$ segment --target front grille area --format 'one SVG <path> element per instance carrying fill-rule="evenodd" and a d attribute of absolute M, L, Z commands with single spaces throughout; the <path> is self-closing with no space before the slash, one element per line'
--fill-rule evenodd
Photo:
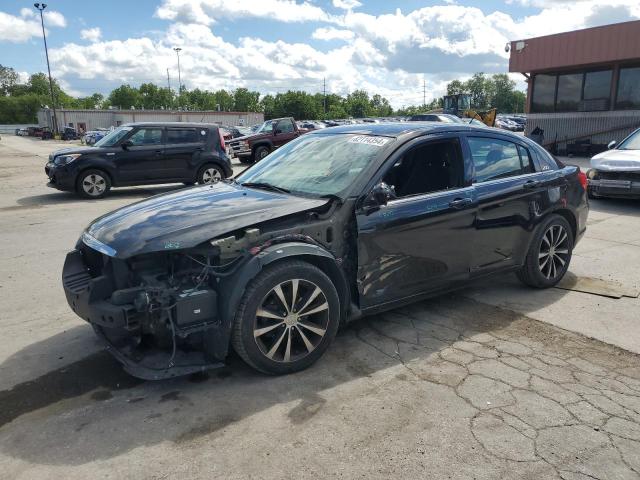
<path fill-rule="evenodd" d="M 599 171 L 598 174 L 597 179 L 602 180 L 620 180 L 627 181 L 640 182 L 640 172 L 626 172 L 604 171 Z"/>

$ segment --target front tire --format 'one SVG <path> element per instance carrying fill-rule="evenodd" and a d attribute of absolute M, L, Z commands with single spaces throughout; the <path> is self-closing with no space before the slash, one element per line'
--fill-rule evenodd
<path fill-rule="evenodd" d="M 568 269 L 572 255 L 574 244 L 574 236 L 570 225 L 564 217 L 554 214 L 539 227 L 532 241 L 523 266 L 517 273 L 518 278 L 527 285 L 536 288 L 547 288 L 555 286 L 563 277 Z"/>
<path fill-rule="evenodd" d="M 247 364 L 264 373 L 275 375 L 292 373 L 307 368 L 321 357 L 335 336 L 340 322 L 340 302 L 335 286 L 327 275 L 320 269 L 303 261 L 291 260 L 268 267 L 257 275 L 246 289 L 236 313 L 231 341 L 234 349 Z"/>
<path fill-rule="evenodd" d="M 111 183 L 109 175 L 104 172 L 104 171 L 96 169 L 90 169 L 85 171 L 81 172 L 76 183 L 76 190 L 78 194 L 84 198 L 95 199 L 99 199 L 105 197 L 111 189 Z"/>
<path fill-rule="evenodd" d="M 225 178 L 225 174 L 221 167 L 217 165 L 212 164 L 208 164 L 201 168 L 198 174 L 197 180 L 199 184 L 204 185 L 214 184 L 220 181 Z"/>
<path fill-rule="evenodd" d="M 255 162 L 258 162 L 265 158 L 270 152 L 269 148 L 265 146 L 260 146 L 255 149 L 253 159 L 254 157 Z"/>

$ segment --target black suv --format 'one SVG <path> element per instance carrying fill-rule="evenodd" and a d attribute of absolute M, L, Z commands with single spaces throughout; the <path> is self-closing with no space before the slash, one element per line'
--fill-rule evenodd
<path fill-rule="evenodd" d="M 468 281 L 499 272 L 516 272 L 523 282 L 538 289 L 554 286 L 567 271 L 575 244 L 585 232 L 588 212 L 585 175 L 575 166 L 564 166 L 531 140 L 504 131 L 453 124 L 427 122 L 344 126 L 319 130 L 294 139 L 232 180 L 157 196 L 117 210 L 92 222 L 65 261 L 62 281 L 70 308 L 90 323 L 130 374 L 155 379 L 221 366 L 231 345 L 246 362 L 261 371 L 273 374 L 289 373 L 309 366 L 326 351 L 340 324 L 361 316 L 387 310 L 465 285 Z"/>
<path fill-rule="evenodd" d="M 74 147 L 62 149 L 50 154 L 45 170 L 49 180 L 48 186 L 65 191 L 74 191 L 86 198 L 100 198 L 105 196 L 112 187 L 152 184 L 179 183 L 191 184 L 195 183 L 210 184 L 231 176 L 232 170 L 230 159 L 226 156 L 224 141 L 217 126 L 209 124 L 164 122 L 160 123 L 134 123 L 120 126 L 91 147 Z"/>

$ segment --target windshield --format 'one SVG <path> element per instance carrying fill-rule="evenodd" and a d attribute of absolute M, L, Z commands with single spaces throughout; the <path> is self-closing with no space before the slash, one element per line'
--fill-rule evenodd
<path fill-rule="evenodd" d="M 640 129 L 638 129 L 623 141 L 618 147 L 618 149 L 623 150 L 640 150 Z"/>
<path fill-rule="evenodd" d="M 133 129 L 133 127 L 123 126 L 117 128 L 110 133 L 94 144 L 95 147 L 111 147 L 115 145 L 127 134 Z"/>
<path fill-rule="evenodd" d="M 239 183 L 260 183 L 302 194 L 317 196 L 334 195 L 339 196 L 349 188 L 360 174 L 380 152 L 382 148 L 395 140 L 389 137 L 360 135 L 327 135 L 307 134 L 285 145 L 236 178 Z"/>
<path fill-rule="evenodd" d="M 269 121 L 265 121 L 256 131 L 255 133 L 268 133 L 272 132 L 273 128 L 273 123 L 270 119 Z"/>

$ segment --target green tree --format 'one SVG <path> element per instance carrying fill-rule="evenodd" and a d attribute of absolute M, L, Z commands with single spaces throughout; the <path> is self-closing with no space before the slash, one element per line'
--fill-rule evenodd
<path fill-rule="evenodd" d="M 142 104 L 142 98 L 138 89 L 127 84 L 125 84 L 118 87 L 111 92 L 108 98 L 110 105 L 123 109 L 128 109 L 132 107 L 139 108 Z"/>
<path fill-rule="evenodd" d="M 259 92 L 254 92 L 249 90 L 245 88 L 239 88 L 235 90 L 233 96 L 234 100 L 234 104 L 233 109 L 238 112 L 257 111 L 259 107 L 259 99 L 260 95 Z"/>
<path fill-rule="evenodd" d="M 454 80 L 447 84 L 447 95 L 456 95 L 458 94 L 465 93 L 465 85 L 459 80 Z"/>
<path fill-rule="evenodd" d="M 357 90 L 347 96 L 345 107 L 349 115 L 356 118 L 360 118 L 370 116 L 372 112 L 368 93 L 364 90 Z"/>
<path fill-rule="evenodd" d="M 0 64 L 0 95 L 4 96 L 9 95 L 18 82 L 19 77 L 13 68 L 7 67 Z"/>

